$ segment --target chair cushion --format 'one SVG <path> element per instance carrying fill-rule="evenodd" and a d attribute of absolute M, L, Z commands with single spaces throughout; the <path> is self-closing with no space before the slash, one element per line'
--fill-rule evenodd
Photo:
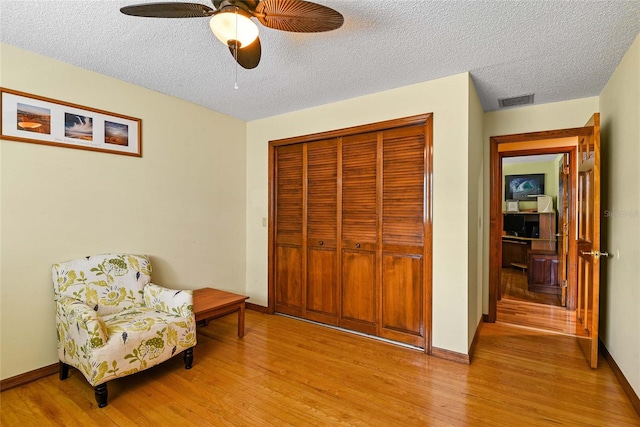
<path fill-rule="evenodd" d="M 162 362 L 196 344 L 195 325 L 193 315 L 186 317 L 182 317 L 158 311 L 144 307 L 133 307 L 118 313 L 101 318 L 107 330 L 107 341 L 104 346 L 93 349 L 90 356 L 90 364 L 86 365 L 88 372 L 83 372 L 89 381 L 94 386 L 116 378 L 149 368 Z"/>

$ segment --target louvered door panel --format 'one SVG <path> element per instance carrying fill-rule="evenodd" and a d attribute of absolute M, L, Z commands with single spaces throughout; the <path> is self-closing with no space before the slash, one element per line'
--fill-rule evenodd
<path fill-rule="evenodd" d="M 307 144 L 307 268 L 306 317 L 312 320 L 332 324 L 338 324 L 338 314 L 337 239 L 337 189 L 338 185 L 337 166 L 337 140 L 332 140 L 315 142 Z"/>
<path fill-rule="evenodd" d="M 376 188 L 377 134 L 366 134 L 344 138 L 342 154 L 342 240 L 361 243 L 366 242 L 375 243 L 377 231 L 376 204 L 377 197 Z"/>
<path fill-rule="evenodd" d="M 380 336 L 420 347 L 425 346 L 424 321 L 424 295 L 423 276 L 425 184 L 425 147 L 424 126 L 416 126 L 387 131 L 383 133 L 382 208 L 382 274 Z"/>
<path fill-rule="evenodd" d="M 276 291 L 276 311 L 297 316 L 301 316 L 303 307 L 303 288 L 303 250 L 302 246 L 303 236 L 303 145 L 292 145 L 290 146 L 277 147 L 275 158 L 276 202 L 275 208 L 275 237 L 276 243 L 274 276 Z"/>
<path fill-rule="evenodd" d="M 307 178 L 308 187 L 307 206 L 307 234 L 309 240 L 322 240 L 326 242 L 332 240 L 335 248 L 337 228 L 337 140 L 308 143 Z"/>
<path fill-rule="evenodd" d="M 372 334 L 376 333 L 377 311 L 377 265 L 376 258 L 377 236 L 377 156 L 378 134 L 374 133 L 343 138 L 342 148 L 342 252 L 341 313 L 340 326 Z"/>
<path fill-rule="evenodd" d="M 385 131 L 383 138 L 383 232 L 383 244 L 422 246 L 424 241 L 424 193 L 425 177 L 424 173 L 425 163 L 424 126 Z"/>
<path fill-rule="evenodd" d="M 302 237 L 303 205 L 302 193 L 303 189 L 303 145 L 291 145 L 293 146 L 278 147 L 276 157 L 276 179 L 277 183 L 276 188 L 276 235 L 277 241 L 291 241 L 300 244 Z"/>

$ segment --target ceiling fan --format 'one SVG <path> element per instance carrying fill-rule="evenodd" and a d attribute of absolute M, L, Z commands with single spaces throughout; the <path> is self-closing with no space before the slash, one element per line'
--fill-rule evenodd
<path fill-rule="evenodd" d="M 127 6 L 120 9 L 123 14 L 140 17 L 173 18 L 186 18 L 211 17 L 210 26 L 215 36 L 227 46 L 237 63 L 246 69 L 255 68 L 259 63 L 261 56 L 261 45 L 258 36 L 258 27 L 250 18 L 255 18 L 264 26 L 278 30 L 307 33 L 330 31 L 341 27 L 345 19 L 340 13 L 328 7 L 304 0 L 212 0 L 215 10 L 203 4 L 170 2 L 164 3 L 151 3 Z"/>

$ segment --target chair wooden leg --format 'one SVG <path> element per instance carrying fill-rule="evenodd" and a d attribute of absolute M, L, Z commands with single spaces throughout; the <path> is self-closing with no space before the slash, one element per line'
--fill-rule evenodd
<path fill-rule="evenodd" d="M 103 408 L 103 407 L 107 406 L 108 394 L 107 385 L 108 384 L 104 383 L 94 387 L 95 397 L 97 403 L 99 408 Z"/>
<path fill-rule="evenodd" d="M 184 357 L 185 369 L 191 369 L 193 361 L 193 347 L 186 349 L 184 353 Z"/>
<path fill-rule="evenodd" d="M 69 365 L 66 364 L 61 361 L 59 361 L 59 379 L 62 380 L 66 379 L 68 377 L 69 369 Z"/>

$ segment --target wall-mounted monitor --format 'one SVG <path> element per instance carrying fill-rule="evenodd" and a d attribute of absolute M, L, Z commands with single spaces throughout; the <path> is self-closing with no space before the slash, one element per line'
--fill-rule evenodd
<path fill-rule="evenodd" d="M 545 174 L 525 174 L 521 175 L 505 175 L 505 200 L 521 200 L 536 201 L 536 199 L 531 196 L 540 195 L 544 195 Z"/>

